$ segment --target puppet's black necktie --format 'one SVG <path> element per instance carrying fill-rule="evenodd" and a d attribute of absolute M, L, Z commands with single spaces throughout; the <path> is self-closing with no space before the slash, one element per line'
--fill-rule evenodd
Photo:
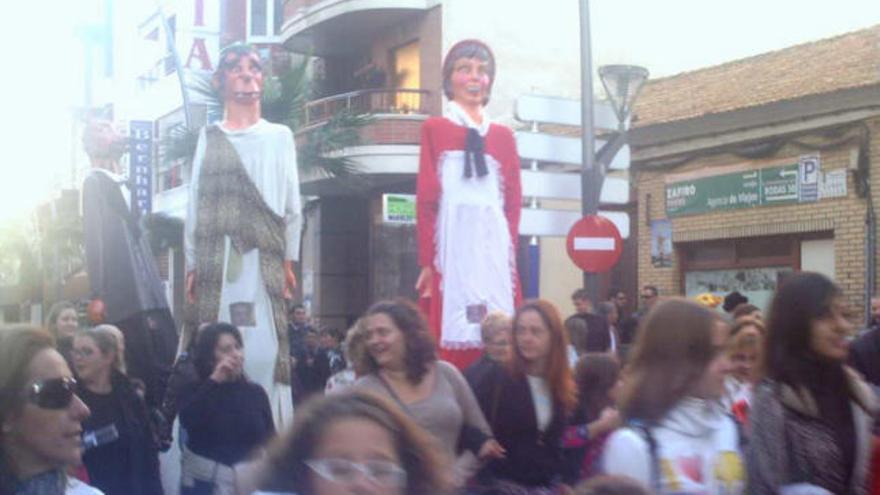
<path fill-rule="evenodd" d="M 472 128 L 468 128 L 467 132 L 465 150 L 465 159 L 464 178 L 471 178 L 473 175 L 473 168 L 472 161 L 476 166 L 477 176 L 482 177 L 488 174 L 484 153 L 484 141 L 477 130 Z"/>

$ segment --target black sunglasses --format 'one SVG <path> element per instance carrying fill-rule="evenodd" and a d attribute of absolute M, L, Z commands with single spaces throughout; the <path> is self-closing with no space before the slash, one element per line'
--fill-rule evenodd
<path fill-rule="evenodd" d="M 70 377 L 63 377 L 36 382 L 27 388 L 26 393 L 28 400 L 37 406 L 44 409 L 63 409 L 68 407 L 72 401 L 76 391 L 77 385 L 76 380 Z"/>

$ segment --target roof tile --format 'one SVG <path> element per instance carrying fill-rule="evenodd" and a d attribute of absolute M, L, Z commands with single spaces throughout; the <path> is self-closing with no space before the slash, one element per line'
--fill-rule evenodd
<path fill-rule="evenodd" d="M 635 105 L 634 126 L 639 127 L 687 119 L 812 95 L 871 85 L 880 83 L 880 25 L 817 41 L 807 43 L 677 75 L 647 81 Z"/>

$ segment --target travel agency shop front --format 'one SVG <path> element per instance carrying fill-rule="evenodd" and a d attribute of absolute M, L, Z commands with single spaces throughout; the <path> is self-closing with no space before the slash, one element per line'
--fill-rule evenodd
<path fill-rule="evenodd" d="M 649 82 L 636 104 L 633 137 L 633 175 L 638 197 L 638 283 L 656 285 L 662 294 L 692 296 L 707 292 L 722 296 L 736 289 L 766 311 L 773 293 L 787 274 L 802 270 L 819 271 L 836 280 L 859 317 L 875 291 L 877 246 L 874 205 L 879 188 L 874 167 L 880 159 L 880 26 L 840 36 Z"/>

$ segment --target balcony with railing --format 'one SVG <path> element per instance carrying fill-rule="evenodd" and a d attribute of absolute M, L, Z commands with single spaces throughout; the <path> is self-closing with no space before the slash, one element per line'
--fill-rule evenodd
<path fill-rule="evenodd" d="M 410 177 L 417 172 L 418 164 L 420 129 L 423 122 L 430 115 L 439 113 L 439 101 L 434 102 L 436 95 L 430 91 L 414 89 L 370 89 L 349 92 L 315 100 L 306 105 L 306 124 L 296 135 L 297 142 L 302 143 L 311 138 L 315 131 L 342 112 L 370 116 L 365 125 L 359 128 L 360 144 L 346 148 L 340 152 L 355 163 L 359 173 L 357 177 L 342 178 L 312 177 L 302 177 L 301 186 L 302 194 L 317 195 L 347 194 L 356 189 L 362 190 L 400 181 L 402 177 Z"/>
<path fill-rule="evenodd" d="M 362 144 L 372 145 L 418 144 L 420 124 L 432 113 L 437 113 L 431 91 L 416 89 L 368 89 L 344 93 L 315 100 L 307 104 L 305 110 L 305 127 L 299 134 L 306 139 L 310 130 L 322 125 L 341 112 L 348 112 L 355 115 L 372 115 L 370 121 L 359 130 Z"/>

